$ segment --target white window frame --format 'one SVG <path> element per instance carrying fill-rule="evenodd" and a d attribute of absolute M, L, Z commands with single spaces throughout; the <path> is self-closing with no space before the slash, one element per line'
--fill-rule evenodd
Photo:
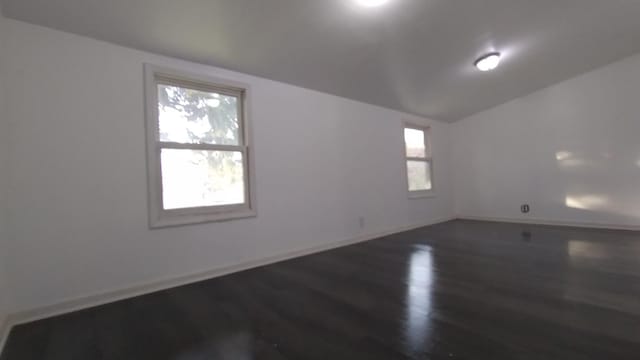
<path fill-rule="evenodd" d="M 158 228 L 230 220 L 257 216 L 255 190 L 255 176 L 249 111 L 250 107 L 250 87 L 246 84 L 208 76 L 198 75 L 148 64 L 144 64 L 145 80 L 145 107 L 147 158 L 148 198 L 149 222 L 150 228 Z M 243 204 L 199 207 L 165 210 L 163 204 L 161 149 L 182 149 L 232 151 L 241 152 L 243 156 L 245 195 Z M 159 137 L 158 84 L 172 85 L 233 96 L 239 98 L 239 130 L 242 140 L 239 145 L 191 144 L 186 144 L 160 141 Z"/>
<path fill-rule="evenodd" d="M 434 168 L 431 142 L 431 126 L 420 125 L 412 122 L 404 122 L 402 129 L 402 138 L 404 159 L 405 179 L 405 184 L 409 198 L 412 199 L 431 197 L 435 197 L 435 185 Z M 410 191 L 409 186 L 408 161 L 416 161 L 429 163 L 431 188 L 427 190 L 418 190 Z M 405 129 L 410 129 L 423 131 L 424 135 L 425 157 L 411 157 L 407 155 L 407 146 L 405 138 Z"/>

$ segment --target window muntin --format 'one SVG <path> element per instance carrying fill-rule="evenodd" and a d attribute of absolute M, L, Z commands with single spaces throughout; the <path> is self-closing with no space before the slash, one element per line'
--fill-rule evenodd
<path fill-rule="evenodd" d="M 407 125 L 404 129 L 405 151 L 405 158 L 407 175 L 408 189 L 410 196 L 430 194 L 433 189 L 433 169 L 430 144 L 429 142 L 430 128 L 411 125 Z"/>
<path fill-rule="evenodd" d="M 146 71 L 150 217 L 150 226 L 158 227 L 224 220 L 255 215 L 252 185 L 251 157 L 246 113 L 247 88 L 224 80 L 203 78 L 182 74 L 148 65 Z"/>

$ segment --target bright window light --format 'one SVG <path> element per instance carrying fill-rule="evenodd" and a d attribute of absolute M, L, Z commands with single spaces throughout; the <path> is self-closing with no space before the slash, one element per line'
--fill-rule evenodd
<path fill-rule="evenodd" d="M 495 52 L 493 53 L 487 54 L 480 58 L 475 62 L 475 65 L 479 70 L 484 72 L 489 71 L 496 69 L 500 65 L 501 57 L 500 53 Z"/>
<path fill-rule="evenodd" d="M 415 197 L 418 195 L 424 195 L 428 192 L 433 190 L 432 179 L 432 161 L 430 147 L 430 141 L 429 137 L 430 129 L 427 127 L 411 126 L 407 125 L 404 130 L 406 157 L 408 188 L 410 197 Z"/>
<path fill-rule="evenodd" d="M 383 5 L 389 1 L 387 0 L 355 0 L 357 4 L 367 7 L 375 7 Z"/>
<path fill-rule="evenodd" d="M 255 212 L 249 137 L 249 125 L 245 110 L 248 90 L 241 85 L 218 79 L 208 79 L 203 76 L 195 78 L 177 71 L 145 65 L 145 73 L 147 120 L 147 140 L 149 203 L 149 223 L 152 228 L 236 219 L 255 216 Z"/>

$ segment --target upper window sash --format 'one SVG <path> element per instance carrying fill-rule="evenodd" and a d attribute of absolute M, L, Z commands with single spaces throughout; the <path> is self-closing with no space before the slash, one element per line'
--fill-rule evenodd
<path fill-rule="evenodd" d="M 430 127 L 419 127 L 415 125 L 404 125 L 404 132 L 405 156 L 408 159 L 421 159 L 423 160 L 431 158 L 431 151 L 429 141 L 429 137 Z"/>

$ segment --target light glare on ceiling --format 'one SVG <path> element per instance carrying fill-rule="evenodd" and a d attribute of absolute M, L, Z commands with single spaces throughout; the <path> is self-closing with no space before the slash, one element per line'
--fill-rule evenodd
<path fill-rule="evenodd" d="M 387 0 L 355 0 L 359 5 L 367 7 L 375 7 L 383 5 L 389 1 Z"/>
<path fill-rule="evenodd" d="M 501 54 L 497 52 L 493 52 L 485 55 L 478 59 L 475 63 L 475 65 L 479 70 L 484 72 L 493 70 L 497 68 L 500 63 L 501 58 Z"/>

